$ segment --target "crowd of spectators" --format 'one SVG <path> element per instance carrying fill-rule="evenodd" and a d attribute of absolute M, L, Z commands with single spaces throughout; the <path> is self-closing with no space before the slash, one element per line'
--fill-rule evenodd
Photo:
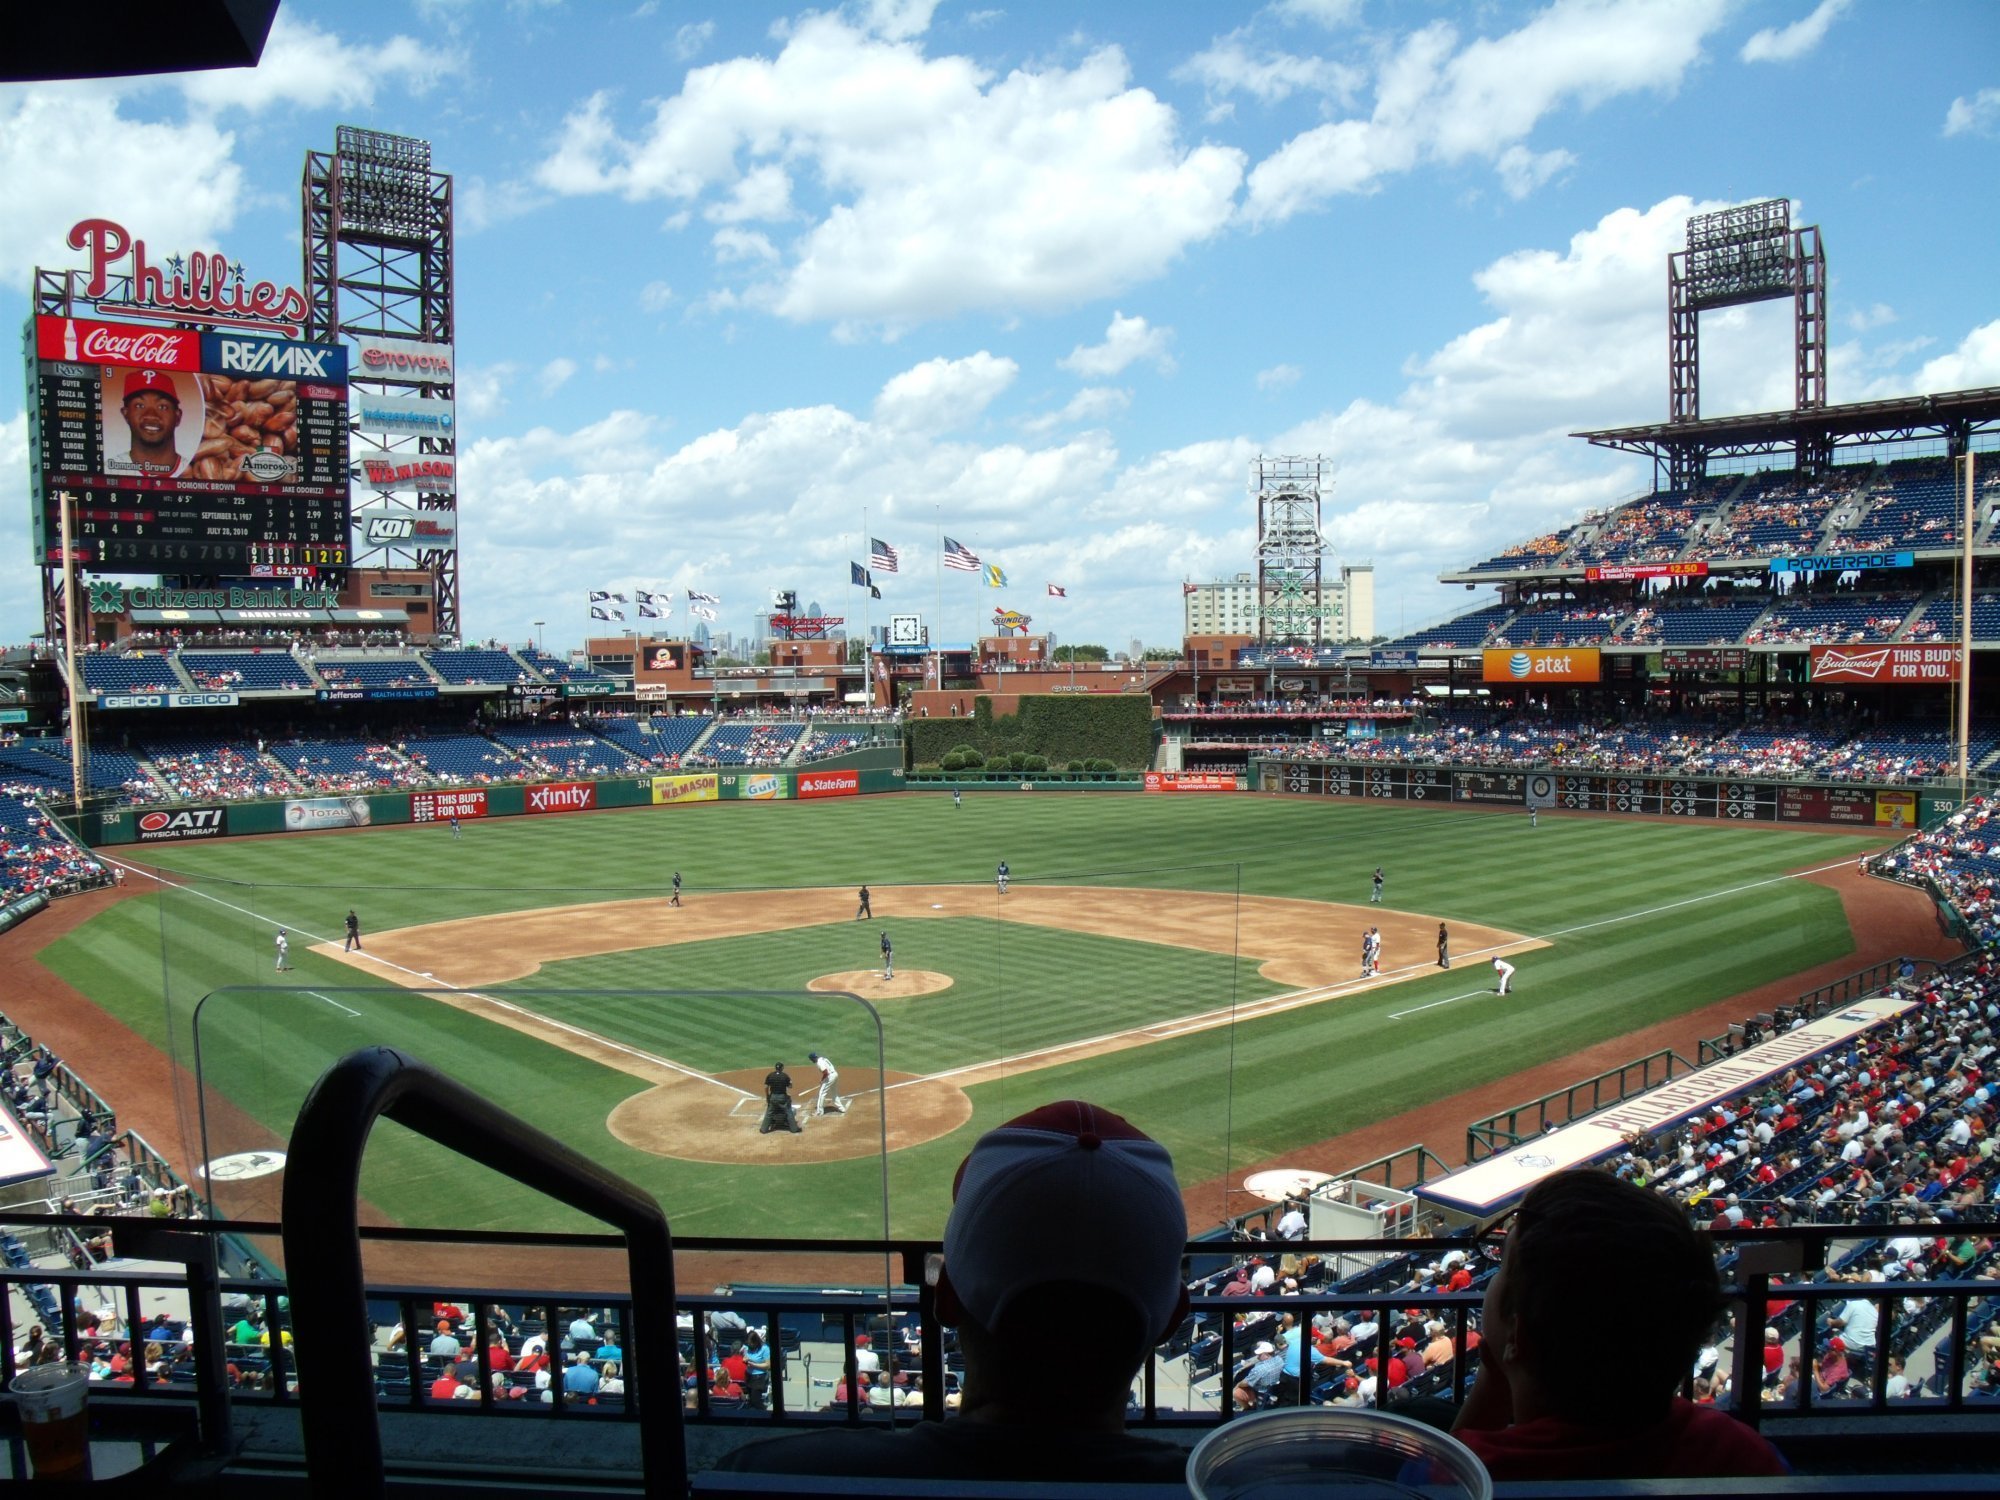
<path fill-rule="evenodd" d="M 1866 861 L 1864 867 L 1874 874 L 1915 883 L 1934 882 L 1965 923 L 1973 939 L 1985 946 L 2000 942 L 2000 912 L 1995 911 L 1993 889 L 1996 869 L 2000 869 L 2000 854 L 1989 826 L 2000 806 L 1993 798 L 1975 798 L 1933 827 Z"/>
<path fill-rule="evenodd" d="M 37 808 L 36 799 L 44 789 L 15 783 L 0 783 L 0 901 L 11 901 L 37 893 L 60 894 L 106 884 L 110 878 L 104 866 L 86 850 L 70 840 L 60 827 Z"/>

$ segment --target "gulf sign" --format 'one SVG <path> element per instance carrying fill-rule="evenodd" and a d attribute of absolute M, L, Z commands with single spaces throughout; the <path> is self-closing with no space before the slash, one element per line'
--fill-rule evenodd
<path fill-rule="evenodd" d="M 786 800 L 788 789 L 784 775 L 772 774 L 742 776 L 738 780 L 738 798 L 749 800 Z"/>
<path fill-rule="evenodd" d="M 176 841 L 217 837 L 224 832 L 224 811 L 219 806 L 147 811 L 136 818 L 137 839 L 141 842 Z"/>
<path fill-rule="evenodd" d="M 525 791 L 525 812 L 532 814 L 570 813 L 594 809 L 596 805 L 596 787 L 594 783 L 576 782 L 561 782 L 530 785 Z"/>
<path fill-rule="evenodd" d="M 802 772 L 797 776 L 795 797 L 802 800 L 859 795 L 859 773 L 855 769 L 825 772 Z"/>
<path fill-rule="evenodd" d="M 1595 648 L 1501 648 L 1482 651 L 1482 680 L 1488 682 L 1562 683 L 1595 683 L 1601 680 L 1600 652 Z"/>
<path fill-rule="evenodd" d="M 655 776 L 651 782 L 651 797 L 653 805 L 667 805 L 718 800 L 720 795 L 720 778 L 716 773 Z"/>
<path fill-rule="evenodd" d="M 1950 683 L 1959 679 L 1962 649 L 1958 644 L 1924 644 L 1920 645 L 1853 646 L 1815 646 L 1810 649 L 1810 680 L 1814 682 L 1839 682 L 1893 684 Z"/>

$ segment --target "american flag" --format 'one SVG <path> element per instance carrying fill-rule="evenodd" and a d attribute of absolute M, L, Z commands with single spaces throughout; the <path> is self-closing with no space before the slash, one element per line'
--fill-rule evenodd
<path fill-rule="evenodd" d="M 980 559 L 966 547 L 949 537 L 943 537 L 943 562 L 944 566 L 955 570 L 977 572 L 980 568 Z"/>
<path fill-rule="evenodd" d="M 899 551 L 880 539 L 870 538 L 870 568 L 876 571 L 893 574 L 899 571 Z"/>

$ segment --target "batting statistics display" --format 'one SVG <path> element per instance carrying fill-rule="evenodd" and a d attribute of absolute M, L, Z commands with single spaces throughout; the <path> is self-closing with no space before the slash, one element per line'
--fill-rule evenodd
<path fill-rule="evenodd" d="M 276 576 L 344 566 L 350 561 L 346 349 L 257 336 L 37 316 L 29 372 L 36 395 L 31 451 L 38 473 L 33 535 L 37 563 L 60 561 L 60 520 L 51 496 L 65 490 L 77 497 L 72 532 L 79 561 L 110 571 L 165 571 L 183 575 Z"/>

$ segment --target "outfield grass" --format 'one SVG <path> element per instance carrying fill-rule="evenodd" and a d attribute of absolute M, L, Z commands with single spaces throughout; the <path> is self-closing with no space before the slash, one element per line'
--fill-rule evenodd
<path fill-rule="evenodd" d="M 895 1154 L 889 1177 L 897 1232 L 936 1231 L 953 1169 L 974 1132 L 1048 1098 L 1086 1095 L 1128 1114 L 1167 1143 L 1190 1183 L 1618 1036 L 1853 951 L 1837 896 L 1783 872 L 1854 858 L 1883 839 L 1723 824 L 1522 817 L 1429 806 L 1321 803 L 1246 797 L 1000 796 L 910 796 L 772 806 L 731 804 L 469 824 L 458 843 L 441 827 L 409 827 L 146 850 L 155 862 L 200 879 L 196 890 L 127 900 L 51 947 L 44 960 L 119 1018 L 186 1061 L 193 1005 L 218 987 L 271 984 L 273 926 L 333 939 L 350 904 L 371 931 L 454 917 L 661 892 L 678 867 L 692 903 L 713 890 L 985 881 L 1003 857 L 1017 882 L 1100 883 L 1159 890 L 1159 920 L 1171 923 L 1176 890 L 1218 890 L 1364 903 L 1373 867 L 1385 866 L 1389 906 L 1551 938 L 1553 946 L 1523 956 L 1515 996 L 1468 995 L 1490 975 L 1464 967 L 1359 996 L 973 1087 L 974 1121 L 950 1138 Z M 658 1194 L 681 1233 L 868 1233 L 880 1230 L 879 1169 L 867 1161 L 792 1168 L 719 1168 L 656 1158 L 615 1141 L 603 1120 L 640 1081 L 421 997 L 360 998 L 340 993 L 353 971 L 300 950 L 288 980 L 329 998 L 256 994 L 207 1002 L 203 1064 L 247 1112 L 282 1134 L 313 1076 L 347 1047 L 378 1040 L 409 1048 Z M 884 1007 L 891 1069 L 919 1073 L 1203 1010 L 1267 992 L 1253 961 L 1133 941 L 1039 932 L 974 917 L 906 922 L 897 933 L 899 967 L 953 973 L 954 990 Z M 763 1063 L 774 1041 L 794 1056 L 813 1043 L 768 1006 L 709 1010 L 697 1035 L 662 1026 L 659 1006 L 613 1000 L 604 991 L 660 986 L 790 989 L 827 970 L 862 967 L 848 923 L 550 964 L 532 984 L 592 993 L 536 1007 L 707 1071 Z M 375 1146 L 363 1189 L 381 1208 L 408 1222 L 539 1228 L 576 1222 L 391 1130 Z M 821 1043 L 850 1067 L 867 1064 L 857 1031 Z"/>

